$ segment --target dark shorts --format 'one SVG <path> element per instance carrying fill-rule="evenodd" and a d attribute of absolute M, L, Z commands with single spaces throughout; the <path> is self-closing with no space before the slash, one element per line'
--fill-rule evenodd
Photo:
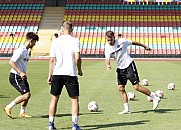
<path fill-rule="evenodd" d="M 126 85 L 127 84 L 127 80 L 131 80 L 129 81 L 133 84 L 132 85 L 138 84 L 136 83 L 139 83 L 139 78 L 135 63 L 134 64 L 134 60 L 126 69 L 118 69 L 117 67 L 117 77 L 118 85 Z"/>
<path fill-rule="evenodd" d="M 56 96 L 61 94 L 64 84 L 66 88 L 70 98 L 71 97 L 79 96 L 79 85 L 77 76 L 73 76 L 59 75 L 53 75 L 51 84 L 51 88 L 50 92 L 51 94 Z"/>
<path fill-rule="evenodd" d="M 16 90 L 22 94 L 24 94 L 28 92 L 30 92 L 29 85 L 27 80 L 22 80 L 21 76 L 20 76 L 16 74 L 10 73 L 9 78 L 9 80 L 11 84 Z"/>

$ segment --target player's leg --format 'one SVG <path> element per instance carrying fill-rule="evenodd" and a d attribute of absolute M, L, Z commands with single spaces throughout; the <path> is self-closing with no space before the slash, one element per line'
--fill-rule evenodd
<path fill-rule="evenodd" d="M 15 103 L 17 104 L 21 103 L 21 105 L 19 117 L 31 117 L 29 114 L 25 113 L 25 110 L 29 100 L 31 96 L 29 86 L 29 84 L 27 80 L 23 80 L 21 83 L 21 93 L 22 95 L 15 99 Z"/>
<path fill-rule="evenodd" d="M 139 85 L 139 78 L 135 63 L 133 62 L 129 68 L 128 75 L 129 79 L 132 84 L 134 88 L 134 89 L 146 95 L 151 97 L 153 100 L 153 109 L 156 109 L 158 107 L 160 100 L 160 98 L 155 95 L 156 94 L 150 92 L 150 90 L 144 87 Z"/>
<path fill-rule="evenodd" d="M 56 129 L 54 125 L 54 121 L 57 108 L 57 104 L 59 99 L 59 94 L 60 96 L 63 86 L 63 77 L 60 75 L 55 75 L 52 77 L 51 88 L 50 92 L 51 94 L 51 100 L 49 106 L 49 130 L 53 130 Z"/>
<path fill-rule="evenodd" d="M 134 85 L 133 86 L 135 90 L 140 92 L 148 96 L 152 95 L 151 94 L 151 93 L 148 89 L 144 87 L 139 85 L 139 83 L 138 83 Z"/>
<path fill-rule="evenodd" d="M 125 85 L 118 85 L 118 90 L 122 100 L 122 103 L 128 103 L 128 99 L 125 89 Z"/>
<path fill-rule="evenodd" d="M 79 116 L 79 109 L 78 96 L 74 97 L 70 97 L 71 99 L 71 112 L 72 116 Z M 77 123 L 77 122 L 76 121 L 76 123 Z"/>
<path fill-rule="evenodd" d="M 33 117 L 31 115 L 27 114 L 25 110 L 29 100 L 28 98 L 26 101 L 25 99 L 22 103 L 21 101 L 21 105 L 19 117 Z"/>
<path fill-rule="evenodd" d="M 49 106 L 49 130 L 51 130 L 56 129 L 54 125 L 54 121 L 57 108 L 57 104 L 59 99 L 59 96 L 57 96 L 51 95 L 51 100 Z"/>
<path fill-rule="evenodd" d="M 31 117 L 29 114 L 25 113 L 25 110 L 29 100 L 31 96 L 30 92 L 28 92 L 22 95 L 17 97 L 17 98 L 13 101 L 17 104 L 21 103 L 21 105 L 19 117 Z"/>
<path fill-rule="evenodd" d="M 132 62 L 130 66 L 128 68 L 128 73 L 127 71 L 128 74 L 127 75 L 135 90 L 136 90 L 143 93 L 144 94 L 148 95 L 149 97 L 151 93 L 147 88 L 146 88 L 139 85 L 139 81 L 140 83 L 139 78 L 139 77 L 136 66 L 134 62 Z"/>
<path fill-rule="evenodd" d="M 153 101 L 153 110 L 154 110 L 158 107 L 159 103 L 161 100 L 157 95 L 156 97 L 156 94 L 151 92 L 146 88 L 141 86 L 138 84 L 134 85 L 133 85 L 135 89 L 136 90 L 146 95 L 151 97 Z"/>
<path fill-rule="evenodd" d="M 118 113 L 119 114 L 127 114 L 131 113 L 128 102 L 128 99 L 127 94 L 125 90 L 125 85 L 118 85 L 118 90 L 121 97 L 124 108 L 124 110 L 123 111 Z"/>
<path fill-rule="evenodd" d="M 65 76 L 65 82 L 66 80 L 65 84 L 67 91 L 71 100 L 71 106 L 72 122 L 72 130 L 81 130 L 81 129 L 78 124 L 79 112 L 79 98 L 78 100 L 79 94 L 79 85 L 77 77 L 73 76 Z"/>
<path fill-rule="evenodd" d="M 72 130 L 81 130 L 79 126 L 78 125 L 79 111 L 79 105 L 78 96 L 74 97 L 70 97 L 71 99 L 72 108 L 71 111 L 72 117 L 72 121 L 73 127 L 72 125 Z"/>
<path fill-rule="evenodd" d="M 27 81 L 28 80 L 22 80 L 20 76 L 12 73 L 10 73 L 9 80 L 11 84 L 16 90 L 22 94 L 23 95 L 19 96 L 4 108 L 5 111 L 8 116 L 12 118 L 12 108 L 18 104 L 24 101 L 29 100 L 30 96 L 31 96 L 30 93 L 29 85 Z"/>
<path fill-rule="evenodd" d="M 126 94 L 125 86 L 127 83 L 127 78 L 125 72 L 125 70 L 123 70 L 117 69 L 117 74 L 118 88 L 119 93 L 121 97 L 122 102 L 124 107 L 124 110 L 123 111 L 118 113 L 119 114 L 127 114 L 131 113 L 130 110 L 128 102 L 127 92 Z"/>
<path fill-rule="evenodd" d="M 59 99 L 59 96 L 57 96 L 51 95 L 51 100 L 49 106 L 49 116 L 55 117 L 56 112 L 57 108 L 57 104 Z M 52 121 L 51 120 L 51 122 L 52 122 Z"/>

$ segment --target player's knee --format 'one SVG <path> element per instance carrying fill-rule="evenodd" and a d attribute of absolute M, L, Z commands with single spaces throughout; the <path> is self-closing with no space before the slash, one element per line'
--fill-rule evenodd
<path fill-rule="evenodd" d="M 118 87 L 118 91 L 125 91 L 125 85 L 119 85 Z"/>
<path fill-rule="evenodd" d="M 134 89 L 138 91 L 139 91 L 140 86 L 141 85 L 137 84 L 135 86 L 134 84 Z"/>
<path fill-rule="evenodd" d="M 31 97 L 31 94 L 30 93 L 26 93 L 25 95 L 24 93 L 24 99 L 27 100 Z"/>

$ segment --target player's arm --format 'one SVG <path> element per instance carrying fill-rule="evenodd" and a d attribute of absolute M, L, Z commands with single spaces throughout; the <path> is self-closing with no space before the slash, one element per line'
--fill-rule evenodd
<path fill-rule="evenodd" d="M 143 44 L 139 42 L 134 41 L 134 42 L 131 43 L 134 45 L 136 45 L 144 47 L 146 51 L 147 50 L 150 51 L 152 49 L 150 48 L 144 44 Z"/>
<path fill-rule="evenodd" d="M 23 80 L 26 79 L 27 79 L 27 78 L 26 74 L 21 71 L 17 66 L 16 63 L 11 60 L 10 59 L 9 63 L 12 68 L 20 75 Z"/>
<path fill-rule="evenodd" d="M 83 74 L 81 67 L 82 61 L 80 56 L 80 52 L 74 52 L 75 54 L 75 60 L 77 67 L 78 71 L 78 75 L 82 76 Z"/>
<path fill-rule="evenodd" d="M 105 61 L 107 71 L 111 69 L 110 58 L 106 58 Z"/>
<path fill-rule="evenodd" d="M 50 57 L 49 64 L 49 70 L 48 81 L 47 79 L 48 84 L 51 84 L 53 72 L 53 70 L 55 63 L 55 57 Z"/>
<path fill-rule="evenodd" d="M 110 52 L 108 50 L 107 45 L 105 48 L 105 63 L 107 71 L 111 69 L 110 58 Z"/>

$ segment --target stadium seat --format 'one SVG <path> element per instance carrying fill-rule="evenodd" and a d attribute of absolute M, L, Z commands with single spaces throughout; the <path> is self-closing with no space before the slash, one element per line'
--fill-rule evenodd
<path fill-rule="evenodd" d="M 14 49 L 14 48 L 18 48 L 21 44 L 19 43 L 23 43 L 25 40 L 24 36 L 25 37 L 24 32 L 33 31 L 33 32 L 37 32 L 41 18 L 44 7 L 44 2 L 18 2 L 12 1 L 14 2 L 9 1 L 11 2 L 2 2 L 2 4 L 0 4 L 0 11 L 1 13 L 0 18 L 1 22 L 0 23 L 1 27 L 0 28 L 2 37 L 0 41 L 6 43 L 1 45 L 6 49 L 0 51 L 2 55 L 2 53 L 12 53 Z M 15 37 L 13 39 L 9 37 L 11 33 L 13 33 Z M 14 46 L 9 46 L 13 41 Z"/>

